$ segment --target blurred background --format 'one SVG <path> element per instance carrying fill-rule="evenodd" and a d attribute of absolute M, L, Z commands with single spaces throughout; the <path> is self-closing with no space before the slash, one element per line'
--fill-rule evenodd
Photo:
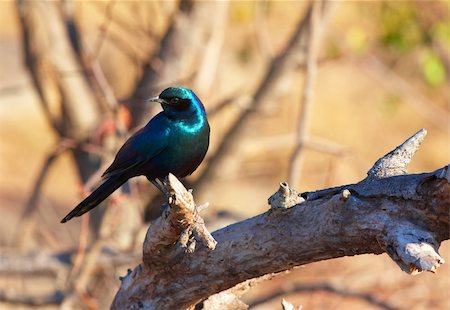
<path fill-rule="evenodd" d="M 184 182 L 193 189 L 197 203 L 210 202 L 210 207 L 204 215 L 211 230 L 266 211 L 268 197 L 277 190 L 279 182 L 287 180 L 300 192 L 357 182 L 362 179 L 374 162 L 421 128 L 428 129 L 428 135 L 408 170 L 412 173 L 432 171 L 450 163 L 449 124 L 450 26 L 448 1 L 350 2 L 267 1 L 71 1 L 0 1 L 0 309 L 34 308 L 101 309 L 108 308 L 119 285 L 119 277 L 139 262 L 146 223 L 158 215 L 162 199 L 146 179 L 135 178 L 94 212 L 63 225 L 58 222 L 100 181 L 100 176 L 126 138 L 159 111 L 159 107 L 145 103 L 146 98 L 157 95 L 167 86 L 179 85 L 193 88 L 206 106 L 211 126 L 211 146 L 204 164 Z M 406 275 L 385 255 L 364 255 L 314 263 L 278 276 L 251 289 L 243 298 L 254 309 L 277 309 L 283 297 L 305 309 L 450 309 L 450 268 L 446 263 L 434 274 Z M 442 243 L 441 256 L 450 260 L 449 241 Z"/>

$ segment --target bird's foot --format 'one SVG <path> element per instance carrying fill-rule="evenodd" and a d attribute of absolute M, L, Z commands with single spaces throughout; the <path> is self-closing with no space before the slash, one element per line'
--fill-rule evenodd
<path fill-rule="evenodd" d="M 170 195 L 170 193 L 166 190 L 166 186 L 164 182 L 159 179 L 154 179 L 156 180 L 150 180 L 151 183 L 160 191 L 167 197 L 171 196 Z"/>

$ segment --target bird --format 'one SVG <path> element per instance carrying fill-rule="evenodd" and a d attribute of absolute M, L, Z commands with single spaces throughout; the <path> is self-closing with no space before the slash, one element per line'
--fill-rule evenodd
<path fill-rule="evenodd" d="M 119 150 L 113 162 L 102 175 L 103 183 L 61 220 L 61 223 L 65 223 L 74 217 L 78 217 L 93 209 L 103 201 L 130 178 L 143 175 L 162 192 L 165 192 L 162 186 L 165 177 L 171 173 L 177 177 L 182 178 L 192 174 L 202 162 L 208 150 L 210 137 L 210 128 L 205 109 L 201 101 L 193 91 L 183 87 L 170 87 L 163 90 L 158 96 L 148 99 L 148 101 L 157 102 L 162 106 L 162 111 L 151 119 L 148 123 L 129 138 Z"/>

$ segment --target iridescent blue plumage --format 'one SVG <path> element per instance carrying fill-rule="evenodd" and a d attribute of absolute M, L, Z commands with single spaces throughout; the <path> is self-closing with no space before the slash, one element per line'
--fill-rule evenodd
<path fill-rule="evenodd" d="M 179 87 L 172 87 L 164 90 L 158 97 L 153 99 L 161 104 L 163 111 L 150 120 L 148 124 L 128 139 L 118 152 L 113 162 L 103 175 L 105 181 L 94 191 L 68 214 L 61 222 L 65 222 L 76 216 L 82 215 L 95 207 L 104 200 L 131 177 L 143 175 L 159 188 L 157 181 L 162 179 L 170 173 L 178 177 L 185 177 L 195 171 L 202 161 L 208 149 L 210 128 L 207 119 L 205 110 L 199 98 L 190 89 Z"/>

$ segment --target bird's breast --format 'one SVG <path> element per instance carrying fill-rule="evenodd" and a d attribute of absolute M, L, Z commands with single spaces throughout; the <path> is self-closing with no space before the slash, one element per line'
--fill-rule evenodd
<path fill-rule="evenodd" d="M 172 123 L 170 127 L 170 140 L 167 147 L 159 158 L 158 162 L 159 170 L 166 175 L 170 172 L 179 177 L 184 177 L 194 172 L 202 161 L 209 147 L 209 125 L 206 119 L 203 120 L 196 122 L 177 121 Z"/>

